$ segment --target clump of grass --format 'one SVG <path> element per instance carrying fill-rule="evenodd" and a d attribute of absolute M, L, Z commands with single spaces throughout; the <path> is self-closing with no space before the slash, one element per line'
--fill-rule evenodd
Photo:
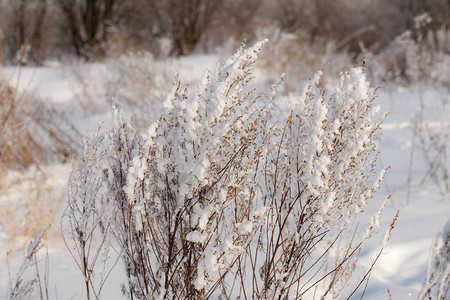
<path fill-rule="evenodd" d="M 12 278 L 10 262 L 11 261 L 7 260 L 9 279 L 9 284 L 8 299 L 12 300 L 29 299 L 49 299 L 49 295 L 48 284 L 49 280 L 48 265 L 48 254 L 46 258 L 44 274 L 41 274 L 37 258 L 37 254 L 42 246 L 42 242 L 50 226 L 48 224 L 43 226 L 39 232 L 35 234 L 33 238 L 29 241 L 25 251 L 23 262 L 14 277 Z M 39 293 L 39 297 L 35 294 Z"/>
<path fill-rule="evenodd" d="M 109 130 L 103 130 L 100 124 L 95 132 L 85 136 L 80 162 L 74 169 L 69 181 L 67 218 L 71 236 L 67 244 L 85 280 L 87 298 L 97 298 L 104 284 L 105 276 L 94 277 L 94 267 L 104 264 L 110 249 L 115 249 L 124 263 L 127 282 L 122 289 L 127 299 L 208 299 L 213 297 L 253 299 L 335 299 L 343 295 L 349 298 L 362 289 L 363 295 L 372 269 L 391 233 L 398 215 L 394 219 L 381 241 L 380 252 L 369 269 L 358 280 L 355 271 L 362 249 L 378 228 L 382 212 L 389 198 L 381 202 L 365 228 L 358 230 L 357 219 L 372 203 L 386 170 L 377 171 L 378 154 L 377 149 L 383 118 L 375 104 L 376 90 L 371 89 L 362 68 L 355 68 L 341 75 L 340 85 L 330 97 L 319 84 L 321 72 L 309 81 L 303 92 L 288 99 L 291 109 L 284 111 L 275 105 L 276 86 L 263 95 L 252 88 L 253 68 L 265 40 L 248 49 L 243 48 L 213 71 L 206 72 L 194 91 L 177 82 L 167 94 L 162 117 L 149 128 L 147 135 L 143 135 L 132 122 L 126 121 L 122 111 L 115 109 L 113 124 Z"/>
<path fill-rule="evenodd" d="M 428 264 L 428 270 L 426 279 L 422 287 L 422 290 L 418 298 L 419 300 L 430 299 L 443 300 L 448 298 L 450 295 L 450 219 L 445 226 L 440 238 L 438 235 L 434 241 L 431 248 Z M 439 249 L 439 241 L 441 245 Z"/>
<path fill-rule="evenodd" d="M 31 93 L 20 92 L 9 84 L 8 80 L 0 80 L 0 230 L 11 239 L 10 248 L 14 249 L 16 243 L 20 240 L 29 241 L 45 223 L 52 224 L 66 192 L 57 192 L 46 169 L 48 163 L 56 161 L 63 162 L 67 161 L 70 155 L 77 153 L 78 146 L 76 141 L 78 133 L 70 124 L 62 113 L 41 101 Z"/>
<path fill-rule="evenodd" d="M 7 257 L 10 284 L 8 292 L 8 299 L 16 299 L 33 298 L 48 299 L 48 260 L 47 258 L 44 275 L 40 273 L 36 255 L 41 247 L 43 240 L 48 237 L 50 224 L 54 224 L 55 219 L 66 193 L 64 189 L 60 191 L 54 184 L 50 173 L 47 169 L 47 164 L 54 161 L 65 162 L 71 153 L 77 153 L 77 145 L 76 140 L 77 132 L 60 112 L 36 98 L 32 93 L 20 92 L 5 80 L 0 80 L 0 231 L 6 238 L 2 246 L 6 247 L 9 251 Z M 22 265 L 13 277 L 10 268 L 10 261 L 13 257 L 17 246 L 25 249 Z"/>
<path fill-rule="evenodd" d="M 70 124 L 65 115 L 36 97 L 32 93 L 19 92 L 8 84 L 6 80 L 0 81 L 0 169 L 25 169 L 33 165 L 40 165 L 45 164 L 55 159 L 65 162 L 71 154 L 76 155 L 79 146 L 78 139 L 78 131 Z"/>
<path fill-rule="evenodd" d="M 109 110 L 112 105 L 119 105 L 125 110 L 132 113 L 138 128 L 143 129 L 148 126 L 159 117 L 160 103 L 169 87 L 170 89 L 172 78 L 172 71 L 170 61 L 157 61 L 150 52 L 140 52 L 133 54 L 123 55 L 116 59 L 107 61 L 102 68 L 90 65 L 82 65 L 76 66 L 74 70 L 73 91 L 76 101 L 85 114 L 103 113 Z"/>
<path fill-rule="evenodd" d="M 25 127 L 27 115 L 23 111 L 28 101 L 25 97 L 17 97 L 17 92 L 3 81 L 0 85 L 0 158 L 1 156 L 0 168 L 15 168 L 19 167 L 26 168 L 38 161 L 42 161 L 43 157 L 43 152 L 35 138 L 32 131 Z"/>
<path fill-rule="evenodd" d="M 9 237 L 9 242 L 7 246 L 8 250 L 14 250 L 17 244 L 25 244 L 42 228 L 47 224 L 54 224 L 57 213 L 66 194 L 66 190 L 58 191 L 54 186 L 50 176 L 41 169 L 34 167 L 24 171 L 20 172 L 12 170 L 4 169 L 0 176 L 0 230 Z"/>

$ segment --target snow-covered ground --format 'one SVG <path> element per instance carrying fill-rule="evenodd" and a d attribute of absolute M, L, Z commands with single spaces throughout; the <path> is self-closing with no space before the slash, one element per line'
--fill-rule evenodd
<path fill-rule="evenodd" d="M 396 212 L 400 209 L 400 214 L 391 238 L 388 244 L 375 267 L 365 294 L 365 299 L 389 299 L 388 288 L 394 299 L 416 299 L 426 275 L 429 250 L 433 240 L 444 227 L 450 216 L 450 200 L 439 193 L 431 181 L 422 182 L 427 169 L 421 156 L 417 140 L 413 141 L 413 129 L 409 119 L 419 101 L 419 95 L 416 91 L 387 90 L 381 89 L 377 102 L 382 110 L 391 112 L 384 122 L 384 132 L 380 146 L 382 167 L 391 166 L 382 186 L 374 202 L 378 203 L 389 195 L 393 195 L 382 217 L 380 235 L 389 225 Z M 99 120 L 112 118 L 110 111 L 86 117 L 73 97 L 71 80 L 73 80 L 72 68 L 65 66 L 30 68 L 21 68 L 19 85 L 23 88 L 35 90 L 37 95 L 60 109 L 66 109 L 71 121 L 83 132 L 92 129 Z M 48 251 L 49 263 L 49 283 L 50 295 L 55 299 L 84 299 L 84 283 L 81 275 L 55 228 L 42 252 L 41 260 L 45 260 L 45 252 Z M 193 85 L 205 69 L 214 65 L 219 59 L 215 56 L 189 56 L 173 62 L 173 68 L 178 70 L 181 80 Z M 4 260 L 8 238 L 0 232 L 0 248 L 2 260 L 0 266 L 0 298 L 6 296 L 8 287 L 8 269 Z M 71 168 L 71 163 L 51 165 L 49 169 L 53 176 L 50 180 L 56 187 L 65 188 Z M 106 299 L 120 299 L 120 283 L 125 281 L 114 271 L 102 295 Z M 367 268 L 378 253 L 378 239 L 374 239 L 363 253 L 359 262 L 361 266 Z M 408 202 L 407 198 L 408 189 L 407 180 L 410 169 L 411 147 L 415 147 L 413 153 L 411 194 Z M 423 94 L 426 104 L 435 100 L 439 91 L 429 89 Z M 12 277 L 20 263 L 18 259 L 12 263 L 11 270 Z M 12 74 L 17 78 L 19 71 L 6 68 L 5 74 Z M 378 205 L 374 205 L 372 209 L 377 210 Z M 100 64 L 95 68 L 103 68 Z M 64 203 L 58 218 L 64 208 Z M 354 299 L 360 299 L 357 294 Z M 435 121 L 429 118 L 428 122 Z"/>

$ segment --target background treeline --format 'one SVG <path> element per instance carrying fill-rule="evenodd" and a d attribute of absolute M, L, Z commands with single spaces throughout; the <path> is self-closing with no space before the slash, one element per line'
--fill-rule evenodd
<path fill-rule="evenodd" d="M 183 55 L 195 52 L 210 53 L 230 41 L 253 40 L 259 29 L 269 26 L 276 26 L 283 32 L 302 36 L 302 41 L 314 44 L 323 41 L 334 41 L 334 50 L 346 51 L 356 58 L 364 49 L 376 54 L 384 49 L 403 32 L 417 30 L 415 18 L 425 12 L 430 21 L 422 29 L 428 31 L 448 30 L 450 26 L 450 0 L 381 0 L 377 1 L 323 0 L 116 0 L 1 0 L 0 5 L 0 21 L 1 37 L 0 58 L 4 64 L 28 64 L 41 65 L 47 59 L 57 59 L 73 56 L 92 61 L 130 51 L 147 50 L 156 55 Z"/>

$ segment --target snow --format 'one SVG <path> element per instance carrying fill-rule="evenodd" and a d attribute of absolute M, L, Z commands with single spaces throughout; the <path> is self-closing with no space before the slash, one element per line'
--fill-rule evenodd
<path fill-rule="evenodd" d="M 397 210 L 401 211 L 391 237 L 373 271 L 365 295 L 365 299 L 387 299 L 389 290 L 393 299 L 415 299 L 419 293 L 427 274 L 427 262 L 431 245 L 436 235 L 444 230 L 450 232 L 450 198 L 441 195 L 430 181 L 422 182 L 427 170 L 419 150 L 413 152 L 411 198 L 407 199 L 407 179 L 410 167 L 409 160 L 411 147 L 417 148 L 417 141 L 413 142 L 413 133 L 410 118 L 420 98 L 416 91 L 388 90 L 380 89 L 378 98 L 375 102 L 382 112 L 390 111 L 383 124 L 383 135 L 381 139 L 381 156 L 380 175 L 385 167 L 390 166 L 381 185 L 381 190 L 376 194 L 374 202 L 379 203 L 391 195 L 380 222 L 379 239 L 372 239 L 368 248 L 362 254 L 359 265 L 368 268 L 378 252 L 384 229 L 388 228 Z M 56 105 L 71 109 L 71 119 L 81 131 L 94 130 L 97 122 L 103 118 L 109 123 L 112 117 L 110 113 L 103 113 L 86 116 L 75 104 L 74 95 L 69 82 L 72 71 L 70 67 L 56 65 L 52 67 L 25 67 L 20 70 L 8 68 L 3 72 L 17 82 L 23 90 L 36 90 L 38 95 Z M 81 275 L 55 228 L 54 228 L 42 252 L 49 251 L 50 298 L 72 299 L 84 297 L 84 283 Z M 194 82 L 200 79 L 205 70 L 217 62 L 218 57 L 209 55 L 196 55 L 182 58 L 174 63 L 183 82 Z M 54 179 L 53 184 L 62 189 L 66 188 L 68 175 L 72 167 L 70 163 L 65 165 L 57 164 L 48 167 Z M 113 272 L 102 295 L 106 299 L 119 299 L 120 291 L 120 282 L 125 282 L 119 272 Z M 0 269 L 0 297 L 6 295 L 8 290 L 8 276 L 6 264 L 2 261 Z M 208 218 L 214 208 L 198 208 L 198 221 L 200 229 L 206 229 Z M 361 81 L 345 87 L 354 94 L 354 98 L 370 96 L 363 93 L 366 82 Z M 253 228 L 253 222 L 249 221 L 235 225 L 240 234 L 250 234 Z M 0 231 L 0 255 L 5 258 L 9 238 Z M 140 179 L 145 168 L 141 161 L 133 161 L 134 175 Z M 205 237 L 200 231 L 195 231 L 186 237 L 193 242 L 202 242 Z M 435 99 L 437 93 L 444 93 L 430 88 L 422 96 L 426 102 Z M 200 180 L 208 162 L 205 157 L 197 166 Z M 426 116 L 426 122 L 431 126 L 442 126 L 430 116 Z M 21 260 L 16 257 L 11 265 L 13 273 L 21 264 Z M 321 180 L 319 175 L 323 170 L 310 170 L 316 181 Z M 206 279 L 199 276 L 195 286 L 204 286 Z M 330 207 L 332 202 L 331 195 L 329 201 L 322 207 L 324 214 Z M 322 122 L 325 112 L 313 117 L 317 123 Z M 255 216 L 263 215 L 268 208 L 264 207 L 255 212 Z M 322 157 L 320 165 L 329 165 L 328 157 Z M 164 102 L 165 107 L 173 109 L 174 102 Z M 157 129 L 153 127 L 147 133 L 153 137 Z M 133 181 L 131 179 L 126 193 L 131 193 Z M 220 103 L 211 114 L 220 113 Z M 360 220 L 361 225 L 368 225 L 371 220 Z M 375 212 L 379 205 L 374 205 L 370 208 Z M 166 163 L 160 162 L 159 166 L 164 169 Z M 313 138 L 321 132 L 311 132 Z M 361 69 L 352 69 L 357 73 Z M 136 209 L 136 214 L 140 213 L 140 209 Z M 359 295 L 355 295 L 355 299 L 359 299 Z M 321 105 L 319 100 L 315 105 Z M 322 145 L 317 144 L 317 150 Z"/>
<path fill-rule="evenodd" d="M 236 227 L 239 233 L 239 234 L 243 235 L 251 233 L 253 229 L 253 223 L 252 221 L 248 221 L 244 223 L 239 223 L 235 224 Z"/>

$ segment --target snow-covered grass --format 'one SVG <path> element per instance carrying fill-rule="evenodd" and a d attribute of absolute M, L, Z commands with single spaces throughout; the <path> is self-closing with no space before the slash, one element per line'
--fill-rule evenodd
<path fill-rule="evenodd" d="M 414 125 L 411 121 L 411 117 L 421 100 L 427 105 L 431 105 L 438 100 L 436 88 L 426 88 L 423 93 L 413 90 L 380 90 L 375 103 L 381 106 L 381 111 L 390 113 L 385 120 L 380 145 L 381 156 L 379 168 L 391 166 L 379 191 L 375 197 L 375 202 L 385 199 L 388 195 L 392 195 L 381 219 L 381 228 L 378 239 L 372 239 L 361 255 L 358 265 L 368 269 L 377 254 L 380 239 L 396 212 L 400 209 L 400 215 L 390 240 L 375 266 L 365 293 L 365 299 L 388 299 L 390 293 L 393 299 L 416 299 L 427 276 L 427 266 L 430 248 L 434 239 L 444 227 L 449 218 L 450 208 L 449 195 L 441 195 L 432 180 L 423 180 L 427 175 L 428 167 L 420 152 L 421 146 L 419 140 L 414 138 Z M 104 120 L 110 124 L 113 114 L 107 110 L 87 115 L 75 100 L 71 82 L 74 78 L 73 69 L 67 66 L 58 66 L 51 68 L 23 68 L 21 72 L 20 85 L 24 88 L 35 87 L 40 97 L 53 104 L 55 108 L 66 112 L 70 120 L 81 132 L 94 130 L 97 121 Z M 82 276 L 61 239 L 54 238 L 45 242 L 49 255 L 49 288 L 50 298 L 85 298 L 85 288 Z M 205 69 L 214 65 L 217 61 L 217 56 L 190 56 L 171 62 L 171 68 L 178 70 L 181 80 L 185 82 L 197 82 Z M 122 262 L 118 263 L 119 272 L 112 272 L 102 292 L 103 299 L 120 299 L 120 284 L 127 281 L 122 274 Z M 57 190 L 66 188 L 69 173 L 72 168 L 71 163 L 61 164 L 46 166 L 47 171 L 53 173 L 53 184 Z M 8 292 L 8 272 L 5 259 L 1 264 L 5 268 L 0 268 L 0 297 L 6 296 Z M 19 247 L 11 267 L 12 277 L 22 263 Z M 11 238 L 2 232 L 0 242 L 1 255 L 5 257 L 7 241 Z M 424 121 L 435 127 L 444 126 L 428 115 Z M 368 216 L 379 208 L 376 204 L 368 208 Z M 359 219 L 360 226 L 365 227 L 371 220 Z M 97 64 L 89 67 L 99 70 L 106 66 Z M 7 198 L 1 197 L 0 205 L 5 205 Z M 45 251 L 38 257 L 43 263 Z M 439 90 L 440 94 L 444 93 L 448 97 L 448 91 Z M 245 231 L 244 223 L 239 229 Z M 280 111 L 285 110 L 280 103 Z M 407 184 L 411 176 L 411 186 Z M 7 69 L 5 73 L 13 73 Z M 450 141 L 445 141 L 449 147 Z M 410 199 L 406 201 L 409 193 Z M 357 294 L 354 299 L 359 299 Z"/>

